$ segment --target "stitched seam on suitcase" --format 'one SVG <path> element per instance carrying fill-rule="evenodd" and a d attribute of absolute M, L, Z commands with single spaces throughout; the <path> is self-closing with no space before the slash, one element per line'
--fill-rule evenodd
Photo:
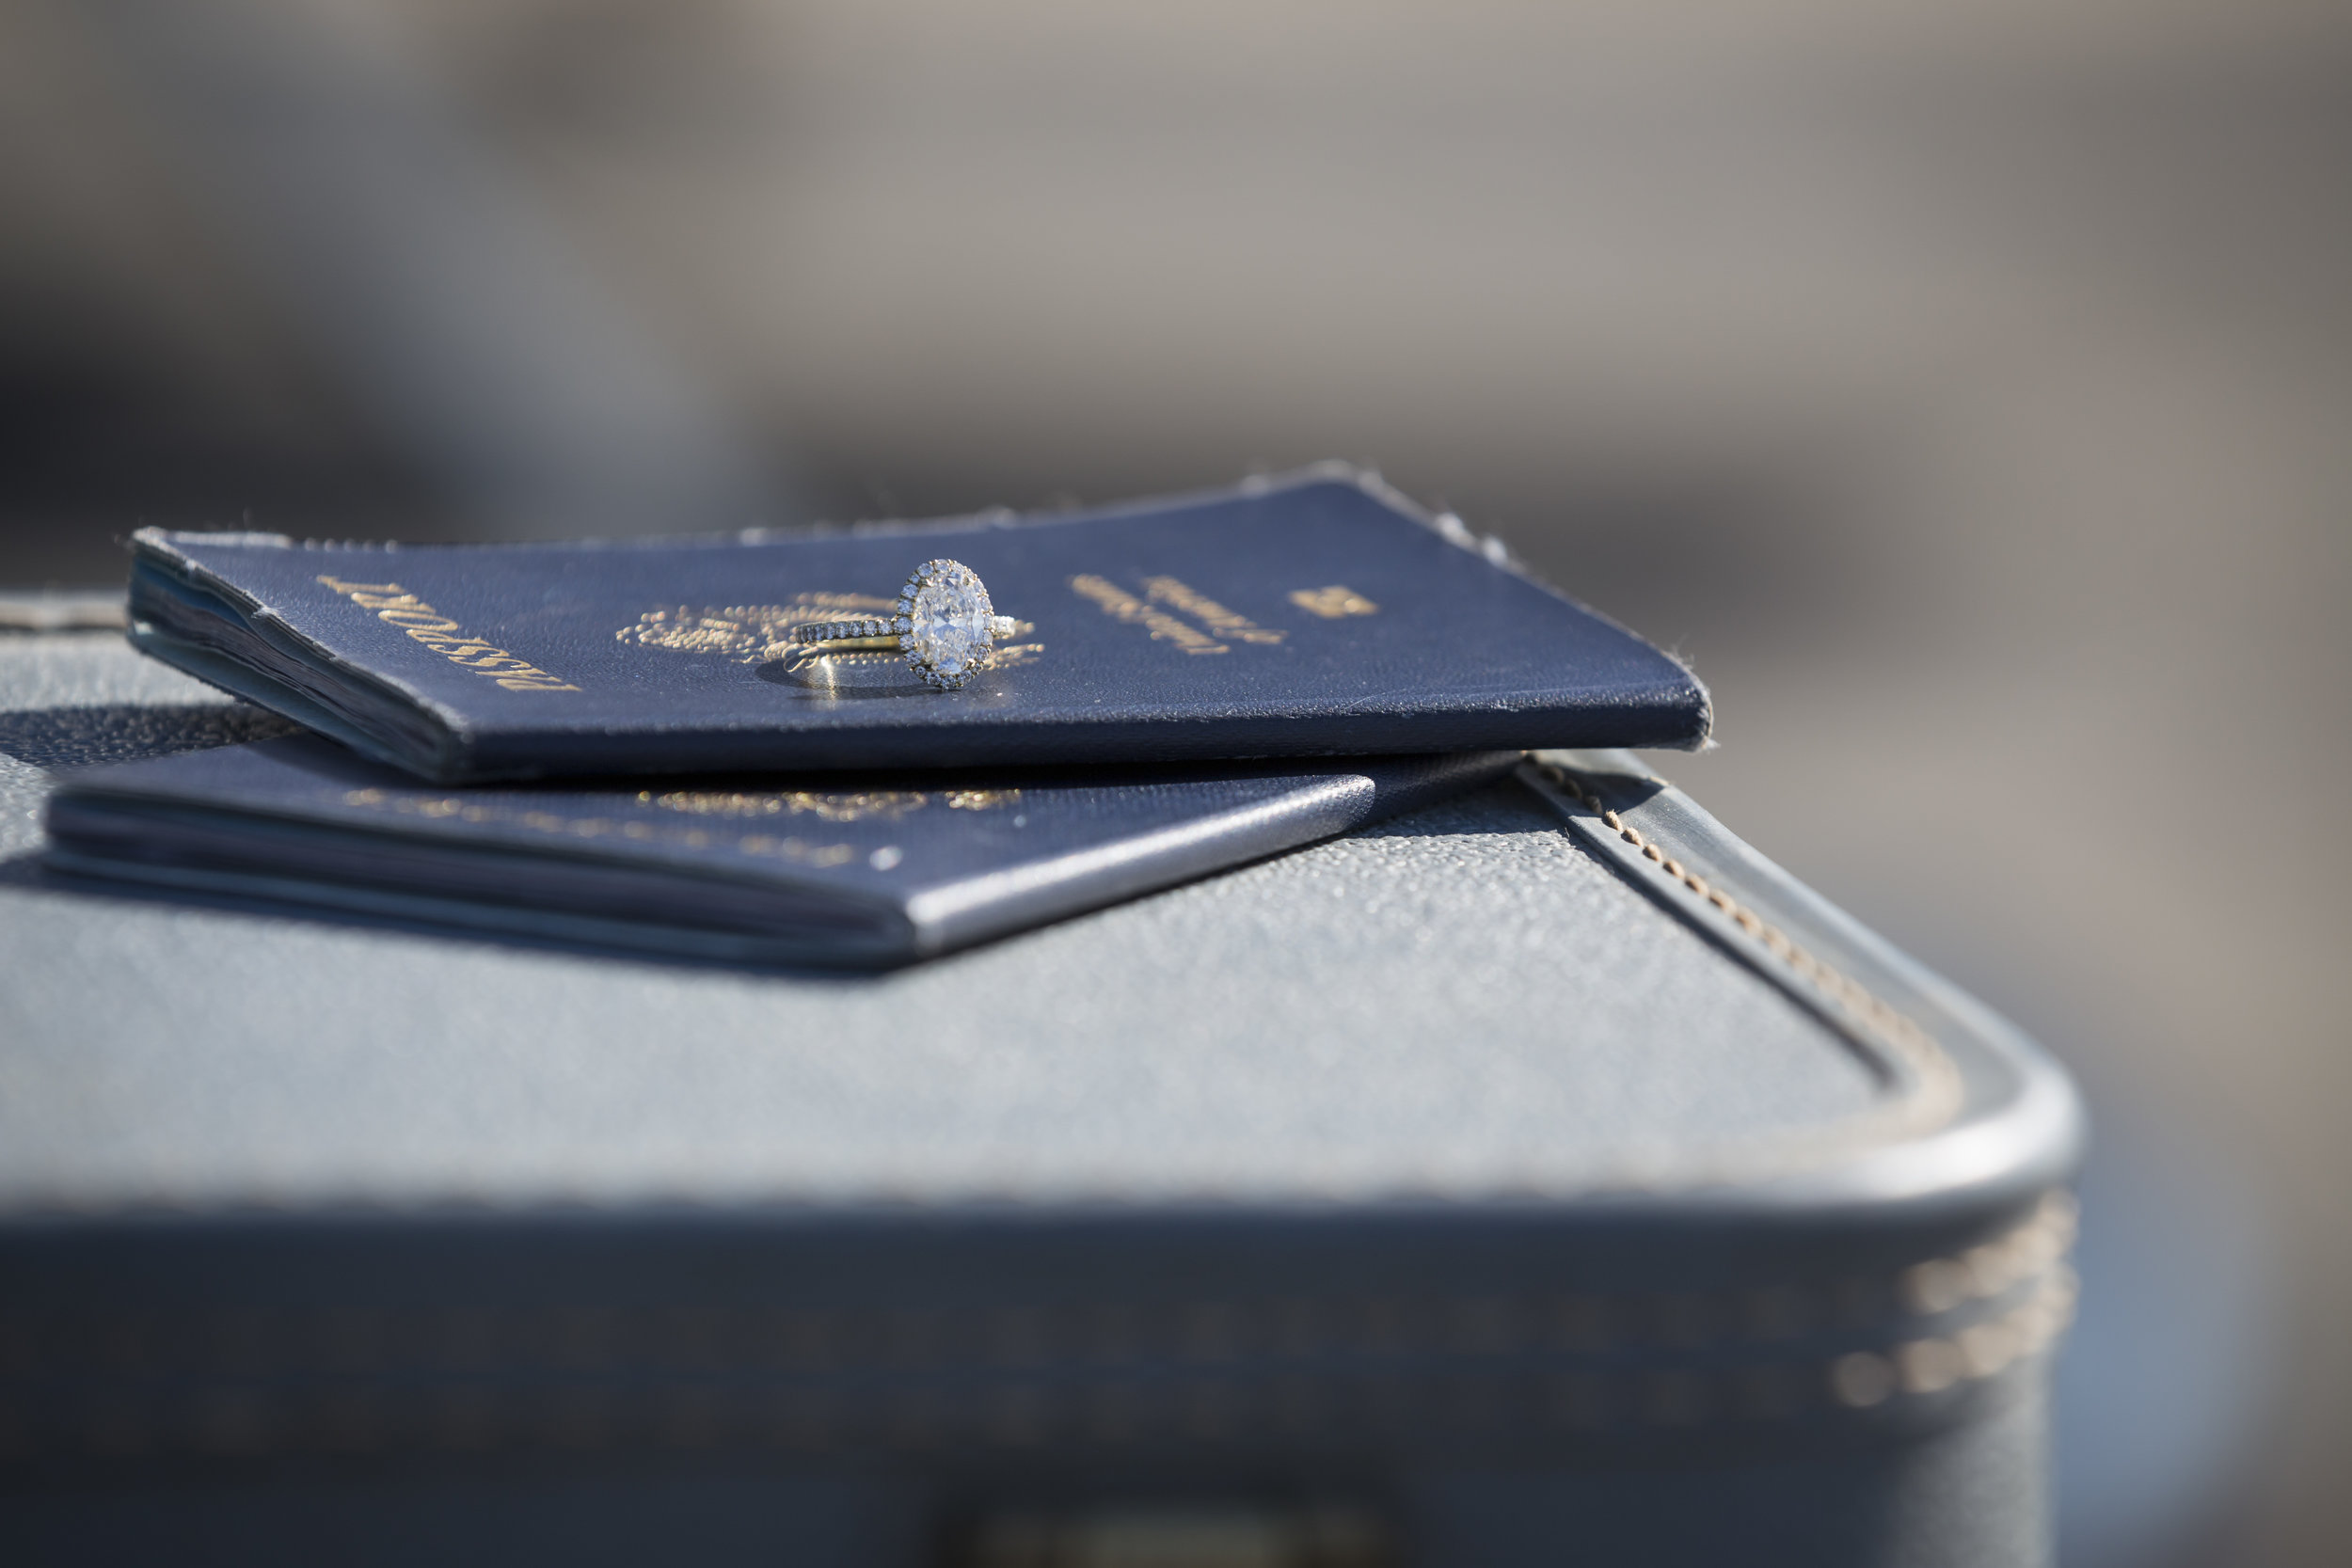
<path fill-rule="evenodd" d="M 1896 1082 L 1894 1102 L 1845 1124 L 1836 1136 L 1805 1135 L 1801 1140 L 1817 1158 L 1864 1143 L 1880 1143 L 1931 1131 L 1951 1121 L 1964 1102 L 1963 1085 L 1958 1069 L 1931 1032 L 1834 965 L 1802 946 L 1764 916 L 1671 855 L 1617 812 L 1583 779 L 1553 762 L 1533 762 L 1528 770 L 1586 810 L 1612 835 L 1639 853 L 1653 874 L 1719 912 L 1740 936 L 1742 950 L 1767 974 L 1776 970 L 1801 982 L 1802 995 L 1840 1030 L 1873 1053 L 1873 1063 Z M 1734 1160 L 1725 1163 L 1751 1175 Z"/>

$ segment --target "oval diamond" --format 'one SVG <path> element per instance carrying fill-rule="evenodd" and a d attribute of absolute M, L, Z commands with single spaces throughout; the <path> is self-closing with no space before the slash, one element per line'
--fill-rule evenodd
<path fill-rule="evenodd" d="M 982 582 L 969 568 L 954 562 L 934 562 L 919 572 L 903 643 L 914 661 L 946 675 L 961 674 L 988 655 L 993 646 L 993 607 Z"/>

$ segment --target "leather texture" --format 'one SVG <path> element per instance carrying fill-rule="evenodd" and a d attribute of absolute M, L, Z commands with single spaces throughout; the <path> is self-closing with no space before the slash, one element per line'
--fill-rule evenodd
<path fill-rule="evenodd" d="M 904 971 L 851 978 L 658 964 L 56 884 L 39 870 L 43 768 L 251 737 L 259 719 L 99 638 L 0 641 L 1 927 L 12 962 L 0 1010 L 0 1543 L 28 1561 L 71 1544 L 91 1560 L 180 1553 L 247 1560 L 636 1560 L 670 1544 L 707 1561 L 972 1562 L 996 1522 L 1103 1510 L 1348 1510 L 1374 1522 L 1389 1561 L 1537 1563 L 1577 1549 L 1656 1563 L 2032 1564 L 2047 1557 L 2042 1429 L 2049 1339 L 2063 1317 L 2064 1183 L 2078 1136 L 2071 1091 L 2028 1042 L 1807 893 L 1626 757 L 1584 752 L 1369 830 Z M 1942 1069 L 1910 1073 L 1817 975 L 1831 967 L 1919 1023 Z M 1732 918 L 1708 925 L 1669 861 L 1812 957 L 1804 974 Z"/>
<path fill-rule="evenodd" d="M 1362 760 L 1344 768 L 1237 764 L 1046 772 L 665 781 L 653 788 L 431 787 L 314 736 L 297 736 L 82 770 L 50 802 L 51 865 L 79 875 L 720 961 L 882 964 L 910 961 L 1325 838 L 1490 781 L 1518 764 L 1514 752 Z"/>
<path fill-rule="evenodd" d="M 1320 474 L 1210 496 L 1068 516 L 986 518 L 805 538 L 764 535 L 630 544 L 395 548 L 294 544 L 278 536 L 140 533 L 132 594 L 137 645 L 376 756 L 439 781 L 591 773 L 1090 763 L 1285 755 L 1399 753 L 1605 745 L 1696 746 L 1707 736 L 1708 697 L 1687 670 L 1630 634 L 1448 536 L 1375 482 Z M 928 689 L 892 655 L 845 664 L 785 660 L 780 639 L 792 622 L 885 610 L 914 566 L 941 555 L 965 561 L 987 583 L 997 609 L 1026 626 L 989 671 L 955 692 Z"/>

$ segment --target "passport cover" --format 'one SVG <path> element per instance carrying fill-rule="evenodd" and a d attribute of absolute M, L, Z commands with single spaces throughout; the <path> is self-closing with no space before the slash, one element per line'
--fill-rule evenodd
<path fill-rule="evenodd" d="M 61 786 L 49 804 L 50 863 L 70 872 L 560 941 L 723 960 L 877 965 L 915 959 L 1277 852 L 1471 787 L 1513 768 L 1519 753 L 1498 752 L 1364 760 L 1345 768 L 1226 764 L 937 778 L 665 781 L 653 786 L 430 788 L 308 735 L 86 769 Z"/>
<path fill-rule="evenodd" d="M 1707 692 L 1675 659 L 1523 574 L 1450 518 L 1432 518 L 1369 476 L 1322 469 L 1219 493 L 1065 515 L 1000 515 L 792 536 L 767 533 L 624 543 L 413 547 L 296 543 L 278 535 L 139 532 L 130 590 L 135 645 L 381 759 L 440 782 L 631 772 L 994 766 L 1604 746 L 1696 747 L 1711 722 Z M 911 569 L 940 555 L 974 567 L 1018 630 L 990 669 L 960 691 L 931 690 L 893 654 L 787 663 L 786 630 L 802 621 L 888 611 Z"/>

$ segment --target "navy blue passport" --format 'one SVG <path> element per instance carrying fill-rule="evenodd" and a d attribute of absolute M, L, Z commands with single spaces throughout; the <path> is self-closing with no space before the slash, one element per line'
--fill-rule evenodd
<path fill-rule="evenodd" d="M 144 650 L 384 761 L 439 782 L 647 772 L 959 767 L 1701 744 L 1710 724 L 1707 693 L 1677 661 L 1480 549 L 1457 522 L 1428 517 L 1371 477 L 1319 470 L 1226 492 L 1073 515 L 871 526 L 831 533 L 550 545 L 401 547 L 295 543 L 277 535 L 140 532 L 132 580 L 133 640 Z M 1015 627 L 990 667 L 961 689 L 935 690 L 890 653 L 791 659 L 787 631 L 803 620 L 887 613 L 913 569 L 937 556 L 972 566 Z"/>
<path fill-rule="evenodd" d="M 1359 759 L 1343 766 L 1259 763 L 899 776 L 604 781 L 592 787 L 427 785 L 309 735 L 91 768 L 67 776 L 49 803 L 50 863 L 63 871 L 207 894 L 638 951 L 738 962 L 883 965 L 913 960 L 1260 858 L 1470 788 L 1515 766 L 1515 752 Z"/>

